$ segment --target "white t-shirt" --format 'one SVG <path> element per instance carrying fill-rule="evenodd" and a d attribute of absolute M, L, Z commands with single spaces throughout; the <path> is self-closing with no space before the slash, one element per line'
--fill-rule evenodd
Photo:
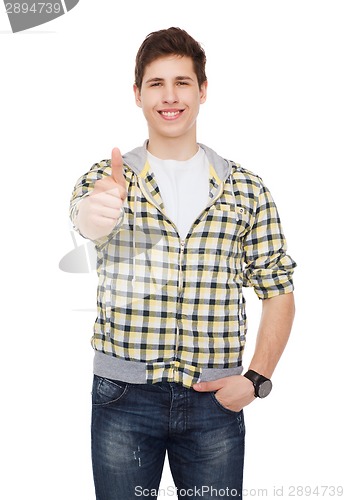
<path fill-rule="evenodd" d="M 147 158 L 153 172 L 162 197 L 166 214 L 177 226 L 180 237 L 184 239 L 187 235 L 193 223 L 206 207 L 209 195 L 209 164 L 206 154 L 200 146 L 198 152 L 190 159 L 185 161 L 169 160 L 162 160 L 147 152 Z"/>

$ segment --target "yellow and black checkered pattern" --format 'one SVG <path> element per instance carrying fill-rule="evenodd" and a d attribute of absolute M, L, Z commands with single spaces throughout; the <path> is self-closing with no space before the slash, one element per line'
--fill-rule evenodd
<path fill-rule="evenodd" d="M 229 368 L 241 366 L 246 336 L 245 302 L 242 291 L 242 286 L 253 286 L 259 298 L 264 299 L 293 291 L 292 275 L 295 263 L 286 253 L 286 244 L 275 204 L 268 190 L 260 178 L 236 164 L 230 163 L 229 175 L 222 181 L 214 168 L 210 164 L 209 204 L 194 223 L 185 240 L 181 241 L 177 229 L 164 213 L 164 204 L 150 166 L 147 162 L 142 171 L 134 172 L 129 166 L 123 165 L 128 191 L 123 218 L 108 237 L 95 243 L 98 254 L 98 314 L 94 328 L 93 345 L 96 350 L 124 359 L 146 363 L 147 382 L 152 383 L 160 381 L 176 381 L 190 388 L 198 380 L 203 368 Z M 111 173 L 109 159 L 96 164 L 77 183 L 71 200 L 71 213 L 72 221 L 77 202 L 91 191 L 96 180 Z"/>

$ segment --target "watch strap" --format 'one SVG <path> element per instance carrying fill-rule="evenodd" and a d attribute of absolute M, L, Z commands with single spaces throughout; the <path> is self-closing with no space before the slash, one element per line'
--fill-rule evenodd
<path fill-rule="evenodd" d="M 243 376 L 247 378 L 253 383 L 254 387 L 254 393 L 257 398 L 259 396 L 258 391 L 260 384 L 266 381 L 271 381 L 268 378 L 260 374 L 255 371 L 250 369 Z"/>

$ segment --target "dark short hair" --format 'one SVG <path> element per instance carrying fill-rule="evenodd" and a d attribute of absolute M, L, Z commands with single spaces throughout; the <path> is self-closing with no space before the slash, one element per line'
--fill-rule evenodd
<path fill-rule="evenodd" d="M 135 76 L 135 83 L 138 88 L 141 89 L 143 77 L 146 66 L 158 58 L 170 55 L 186 56 L 192 59 L 199 86 L 199 87 L 207 80 L 205 72 L 206 58 L 205 52 L 199 43 L 195 40 L 185 31 L 179 28 L 172 27 L 170 28 L 150 33 L 145 39 L 139 49 L 136 57 Z"/>

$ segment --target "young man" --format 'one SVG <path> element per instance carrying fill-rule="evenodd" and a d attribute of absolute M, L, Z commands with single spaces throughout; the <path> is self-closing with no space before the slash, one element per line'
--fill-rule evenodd
<path fill-rule="evenodd" d="M 98 254 L 98 311 L 92 343 L 95 350 L 94 369 L 92 431 L 92 456 L 97 500 L 157 498 L 166 451 L 179 498 L 241 498 L 244 450 L 243 407 L 269 394 L 272 386 L 270 378 L 288 340 L 294 314 L 292 274 L 295 263 L 286 253 L 286 245 L 275 204 L 260 177 L 221 157 L 196 140 L 196 123 L 200 105 L 206 101 L 207 87 L 204 50 L 182 29 L 172 28 L 152 33 L 144 41 L 137 54 L 134 90 L 136 104 L 142 109 L 148 125 L 148 142 L 122 157 L 118 149 L 113 150 L 111 159 L 95 164 L 77 183 L 71 200 L 71 217 L 76 229 L 85 237 L 94 240 Z M 245 301 L 242 292 L 242 286 L 252 286 L 262 302 L 262 316 L 254 354 L 247 372 L 242 376 L 242 357 L 246 335 Z"/>

